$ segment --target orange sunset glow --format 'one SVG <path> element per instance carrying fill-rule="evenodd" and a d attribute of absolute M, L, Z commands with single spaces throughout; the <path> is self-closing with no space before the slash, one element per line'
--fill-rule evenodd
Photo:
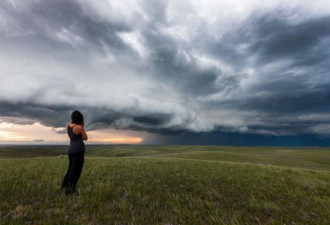
<path fill-rule="evenodd" d="M 103 143 L 110 143 L 119 144 L 123 143 L 132 144 L 137 144 L 142 142 L 144 140 L 141 138 L 136 138 L 125 137 L 121 138 L 113 138 L 97 139 L 92 140 L 95 141 Z"/>
<path fill-rule="evenodd" d="M 16 124 L 8 122 L 4 122 L 0 120 L 0 142 L 8 143 L 13 142 L 28 142 L 35 143 L 33 142 L 44 143 L 57 143 L 62 144 L 69 143 L 69 139 L 68 135 L 64 132 L 64 128 L 54 128 L 45 126 L 41 123 L 37 122 L 30 124 Z M 86 131 L 90 139 L 85 143 L 98 144 L 138 144 L 143 142 L 143 137 L 138 137 L 136 133 L 127 131 L 122 131 L 111 129 L 101 129 L 103 130 Z M 62 133 L 56 132 L 57 131 L 62 131 Z"/>
<path fill-rule="evenodd" d="M 110 129 L 102 129 L 104 130 L 100 130 L 90 131 L 88 133 L 89 137 L 89 141 L 94 143 L 111 144 L 137 144 L 141 143 L 144 139 L 141 137 L 136 137 L 134 133 L 132 134 L 129 132 Z"/>

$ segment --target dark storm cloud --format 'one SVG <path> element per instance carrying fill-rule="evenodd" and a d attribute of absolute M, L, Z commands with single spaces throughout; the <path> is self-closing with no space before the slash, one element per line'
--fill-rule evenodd
<path fill-rule="evenodd" d="M 318 64 L 327 59 L 326 56 L 330 53 L 327 51 L 320 51 L 318 47 L 322 46 L 322 41 L 330 36 L 330 16 L 312 19 L 298 24 L 290 24 L 277 17 L 268 15 L 257 19 L 253 27 L 255 32 L 256 42 L 251 46 L 250 51 L 259 53 L 259 58 L 260 63 L 266 63 L 275 60 L 286 58 L 291 59 L 294 57 L 295 62 L 293 66 L 301 66 Z"/>
<path fill-rule="evenodd" d="M 27 4 L 23 7 L 15 6 L 7 1 L 0 2 L 1 11 L 8 19 L 7 28 L 10 32 L 2 32 L 0 39 L 5 40 L 3 43 L 8 43 L 24 49 L 40 51 L 47 51 L 48 54 L 54 54 L 58 56 L 57 60 L 61 60 L 63 56 L 64 60 L 73 55 L 69 54 L 73 51 L 81 54 L 75 54 L 75 58 L 70 58 L 70 61 L 80 63 L 83 61 L 90 60 L 89 55 L 96 51 L 98 55 L 104 53 L 103 47 L 104 43 L 116 54 L 120 54 L 123 49 L 129 50 L 120 38 L 116 34 L 116 32 L 131 31 L 130 25 L 123 22 L 118 22 L 114 23 L 101 21 L 96 17 L 86 14 L 85 10 L 83 5 L 76 1 L 57 1 L 47 0 Z M 87 45 L 78 45 L 81 40 L 89 44 Z"/>
<path fill-rule="evenodd" d="M 242 77 L 242 75 L 236 74 L 224 74 L 219 66 L 215 65 L 209 65 L 206 67 L 200 66 L 201 63 L 194 53 L 194 51 L 206 52 L 204 48 L 198 49 L 198 39 L 203 37 L 204 33 L 202 33 L 196 38 L 196 42 L 188 43 L 181 41 L 165 32 L 163 30 L 166 25 L 166 21 L 162 15 L 160 18 L 152 17 L 153 21 L 157 22 L 150 24 L 144 28 L 143 33 L 147 41 L 146 44 L 153 52 L 152 57 L 149 62 L 151 65 L 149 68 L 159 81 L 171 86 L 178 90 L 181 90 L 183 94 L 192 97 L 203 96 L 227 89 L 237 88 Z"/>
<path fill-rule="evenodd" d="M 116 112 L 112 110 L 101 108 L 89 108 L 70 106 L 53 106 L 29 104 L 16 104 L 4 102 L 0 102 L 0 108 L 1 122 L 6 122 L 18 124 L 32 124 L 38 121 L 47 126 L 58 127 L 64 127 L 70 120 L 72 111 L 79 107 L 79 110 L 83 113 L 86 120 L 86 129 L 89 130 L 101 129 L 109 127 L 116 128 L 138 130 L 143 129 L 157 132 L 159 129 L 153 129 L 157 126 L 160 128 L 169 118 L 161 114 L 147 114 L 144 116 L 135 116 L 129 113 L 125 114 L 120 112 Z M 54 129 L 54 132 L 61 133 L 65 133 L 65 130 L 58 130 Z M 31 119 L 23 119 L 20 117 L 27 117 Z"/>
<path fill-rule="evenodd" d="M 256 109 L 269 112 L 280 113 L 307 113 L 324 112 L 329 110 L 329 106 L 330 95 L 329 91 L 330 83 L 328 78 L 329 74 L 329 49 L 326 44 L 330 42 L 330 17 L 325 17 L 313 19 L 297 24 L 291 24 L 273 16 L 265 16 L 258 19 L 252 26 L 255 33 L 254 42 L 248 50 L 251 55 L 257 55 L 257 65 L 262 68 L 272 63 L 282 63 L 285 65 L 272 68 L 272 71 L 264 71 L 259 83 L 253 87 L 255 93 L 264 93 L 263 95 L 253 96 L 249 98 L 243 103 L 242 108 Z"/>
<path fill-rule="evenodd" d="M 326 16 L 309 20 L 296 24 L 288 22 L 284 18 L 276 17 L 276 13 L 272 14 L 253 17 L 243 24 L 242 29 L 225 35 L 223 39 L 211 46 L 215 47 L 211 53 L 224 57 L 221 53 L 224 48 L 228 54 L 227 61 L 232 63 L 233 58 L 237 58 L 239 66 L 250 66 L 256 71 L 257 81 L 249 87 L 248 91 L 238 97 L 210 101 L 211 105 L 239 110 L 254 111 L 258 112 L 258 122 L 263 125 L 249 125 L 250 132 L 267 130 L 274 134 L 301 134 L 310 132 L 311 127 L 316 127 L 324 123 L 329 124 L 329 120 L 321 122 L 316 118 L 306 121 L 298 120 L 297 117 L 314 113 L 325 114 L 329 109 L 330 96 L 329 67 L 329 50 L 328 45 L 330 41 L 330 17 Z M 235 46 L 241 44 L 248 46 L 244 52 L 237 53 Z M 247 64 L 247 59 L 254 57 L 254 63 Z M 272 69 L 265 69 L 268 65 Z"/>
<path fill-rule="evenodd" d="M 23 123 L 18 124 L 30 124 L 36 122 L 34 121 L 39 121 L 44 124 L 48 126 L 60 127 L 64 126 L 67 122 L 67 118 L 62 116 L 69 113 L 69 108 L 65 107 L 57 106 L 46 106 L 30 104 L 23 104 L 21 103 L 17 104 L 5 102 L 0 102 L 0 112 L 1 116 L 10 117 L 18 117 L 16 118 L 25 117 L 32 118 L 32 122 L 28 121 Z M 7 122 L 12 122 L 17 123 L 13 119 Z"/>
<path fill-rule="evenodd" d="M 0 56 L 3 81 L 0 92 L 0 116 L 11 118 L 28 118 L 25 122 L 38 121 L 48 126 L 62 127 L 67 123 L 72 110 L 78 109 L 86 116 L 86 129 L 91 130 L 109 127 L 121 129 L 141 130 L 160 134 L 189 135 L 194 133 L 221 132 L 248 134 L 278 135 L 329 134 L 330 118 L 325 114 L 329 110 L 330 90 L 329 68 L 330 15 L 312 15 L 304 19 L 291 17 L 304 13 L 298 7 L 291 12 L 275 7 L 271 13 L 255 10 L 248 12 L 245 18 L 235 23 L 224 23 L 223 18 L 216 20 L 198 14 L 200 9 L 187 3 L 179 7 L 187 8 L 185 17 L 174 10 L 172 1 L 133 1 L 123 5 L 119 2 L 65 1 L 46 0 L 23 3 L 16 1 L 1 1 L 0 6 Z M 235 14 L 227 21 L 235 20 Z"/>

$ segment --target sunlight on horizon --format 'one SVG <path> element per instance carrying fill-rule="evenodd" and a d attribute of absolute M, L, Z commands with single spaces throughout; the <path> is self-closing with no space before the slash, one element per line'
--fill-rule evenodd
<path fill-rule="evenodd" d="M 0 142 L 11 143 L 23 142 L 40 143 L 52 143 L 56 142 L 61 143 L 69 143 L 69 136 L 65 133 L 58 133 L 55 131 L 60 131 L 65 128 L 54 128 L 46 126 L 38 122 L 33 123 L 29 124 L 16 124 L 8 122 L 0 122 Z M 138 144 L 143 142 L 144 138 L 135 136 L 132 136 L 132 132 L 126 131 L 121 131 L 109 129 L 100 130 L 88 131 L 87 132 L 89 139 L 86 143 L 115 144 Z"/>
<path fill-rule="evenodd" d="M 99 139 L 95 139 L 93 140 L 99 142 L 104 143 L 108 143 L 119 144 L 123 143 L 132 144 L 137 144 L 142 142 L 144 140 L 141 138 L 130 138 L 124 137 L 126 138 L 113 138 Z"/>

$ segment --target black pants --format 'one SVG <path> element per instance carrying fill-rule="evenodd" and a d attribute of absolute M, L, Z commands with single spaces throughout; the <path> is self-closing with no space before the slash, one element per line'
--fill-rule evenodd
<path fill-rule="evenodd" d="M 66 174 L 63 180 L 62 184 L 62 188 L 71 187 L 75 187 L 80 176 L 82 171 L 82 169 L 84 162 L 84 151 L 80 151 L 82 152 L 72 153 L 74 154 L 68 154 L 69 158 L 69 166 Z"/>

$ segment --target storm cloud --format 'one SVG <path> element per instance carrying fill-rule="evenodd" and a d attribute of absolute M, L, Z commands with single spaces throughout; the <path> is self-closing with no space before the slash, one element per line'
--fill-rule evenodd
<path fill-rule="evenodd" d="M 223 3 L 216 1 L 206 1 L 202 4 L 197 1 L 116 1 L 37 0 L 29 1 L 4 0 L 0 2 L 0 116 L 2 120 L 20 124 L 25 122 L 38 121 L 45 125 L 56 128 L 64 126 L 73 110 L 78 108 L 85 115 L 87 130 L 93 130 L 110 127 L 119 129 L 147 131 L 154 134 L 192 135 L 222 133 L 231 134 L 238 138 L 245 135 L 278 137 L 285 136 L 314 135 L 320 137 L 330 136 L 330 47 L 330 4 L 323 1 L 310 2 L 304 1 L 288 4 L 284 1 L 273 1 L 269 3 L 254 1 Z"/>

